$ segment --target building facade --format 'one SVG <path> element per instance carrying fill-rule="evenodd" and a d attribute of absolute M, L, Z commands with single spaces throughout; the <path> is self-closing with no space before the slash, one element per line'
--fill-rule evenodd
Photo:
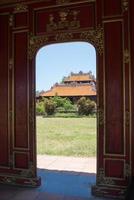
<path fill-rule="evenodd" d="M 51 89 L 40 94 L 39 98 L 46 97 L 52 97 L 56 96 L 65 97 L 69 98 L 72 102 L 75 102 L 82 97 L 85 97 L 90 99 L 94 101 L 96 101 L 96 82 L 95 78 L 89 73 L 85 73 L 82 72 L 78 73 L 71 73 L 71 75 L 67 77 L 64 77 L 62 83 L 56 83 Z"/>

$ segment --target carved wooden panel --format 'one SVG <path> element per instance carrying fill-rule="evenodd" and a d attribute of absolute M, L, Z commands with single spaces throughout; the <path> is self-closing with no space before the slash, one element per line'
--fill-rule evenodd
<path fill-rule="evenodd" d="M 27 55 L 27 51 L 28 45 L 27 43 L 28 35 L 26 31 L 23 31 L 19 32 L 15 32 L 14 35 L 14 147 L 17 148 L 28 148 L 29 137 L 28 124 L 28 95 L 28 74 Z"/>
<path fill-rule="evenodd" d="M 124 179 L 124 168 L 125 166 L 124 167 L 124 162 L 125 161 L 116 159 L 110 160 L 112 159 L 106 159 L 105 162 L 105 176 L 108 177 L 119 179 Z"/>
<path fill-rule="evenodd" d="M 28 169 L 28 161 L 29 161 L 27 153 L 21 153 L 17 152 L 19 153 L 15 152 L 14 155 L 14 168 L 19 169 Z"/>
<path fill-rule="evenodd" d="M 110 0 L 106 1 L 108 0 L 103 0 L 103 15 L 106 16 L 112 16 L 121 15 L 122 13 L 122 0 Z"/>
<path fill-rule="evenodd" d="M 54 32 L 63 31 L 73 31 L 84 28 L 94 28 L 95 26 L 95 4 L 93 3 L 90 4 L 88 3 L 80 5 L 79 4 L 74 6 L 70 6 L 59 8 L 42 9 L 42 8 L 35 10 L 34 15 L 34 25 L 35 29 L 34 31 L 36 35 L 40 34 L 44 34 L 46 32 L 50 33 Z M 39 21 L 43 21 L 43 23 L 38 23 Z"/>
<path fill-rule="evenodd" d="M 16 13 L 14 16 L 14 27 L 17 28 L 24 28 L 28 26 L 28 14 L 26 12 L 22 12 L 20 13 Z"/>
<path fill-rule="evenodd" d="M 8 64 L 9 50 L 8 46 L 9 38 L 8 34 L 9 28 L 9 19 L 8 15 L 1 15 L 0 18 L 0 142 L 0 166 L 4 166 L 6 167 L 8 166 L 9 154 L 9 116 L 9 96 L 8 92 L 9 86 L 8 87 L 9 82 L 8 77 Z"/>
<path fill-rule="evenodd" d="M 123 47 L 122 26 L 122 22 L 120 21 L 114 21 L 112 22 L 104 23 L 105 43 L 105 111 L 106 115 L 105 124 L 105 138 L 106 142 L 105 145 L 106 153 L 111 154 L 124 154 L 124 131 L 123 126 L 124 120 L 123 115 L 124 111 L 123 88 Z M 115 42 L 114 43 L 115 38 L 117 38 Z M 119 138 L 116 141 L 115 138 Z"/>

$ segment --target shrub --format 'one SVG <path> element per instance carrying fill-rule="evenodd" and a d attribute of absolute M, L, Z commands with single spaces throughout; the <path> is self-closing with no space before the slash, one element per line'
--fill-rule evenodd
<path fill-rule="evenodd" d="M 50 99 L 46 100 L 44 103 L 45 111 L 47 114 L 48 115 L 53 115 L 55 113 L 56 107 L 55 103 Z"/>
<path fill-rule="evenodd" d="M 79 115 L 86 115 L 93 114 L 95 111 L 96 107 L 96 103 L 95 102 L 90 100 L 91 99 L 86 99 L 85 97 L 81 97 L 77 102 L 78 112 Z"/>
<path fill-rule="evenodd" d="M 37 115 L 41 115 L 45 114 L 44 103 L 43 101 L 41 102 L 36 103 L 36 113 Z"/>
<path fill-rule="evenodd" d="M 55 104 L 57 108 L 59 107 L 63 107 L 64 103 L 64 98 L 57 96 L 54 97 L 50 99 L 55 103 Z"/>
<path fill-rule="evenodd" d="M 50 99 L 55 103 L 57 110 L 60 108 L 62 111 L 66 112 L 70 110 L 73 110 L 74 108 L 74 106 L 70 100 L 70 99 L 57 96 L 54 97 Z"/>

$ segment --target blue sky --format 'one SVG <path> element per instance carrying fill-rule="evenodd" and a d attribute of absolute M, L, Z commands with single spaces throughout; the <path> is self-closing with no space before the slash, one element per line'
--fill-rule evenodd
<path fill-rule="evenodd" d="M 67 42 L 69 43 L 64 43 L 48 45 L 40 49 L 37 54 L 36 59 L 36 91 L 39 90 L 39 91 L 44 90 L 49 90 L 56 82 L 60 82 L 64 76 L 68 76 L 71 72 L 78 73 L 79 71 L 83 71 L 85 73 L 91 71 L 96 77 L 96 53 L 94 47 L 88 43 L 84 42 Z"/>

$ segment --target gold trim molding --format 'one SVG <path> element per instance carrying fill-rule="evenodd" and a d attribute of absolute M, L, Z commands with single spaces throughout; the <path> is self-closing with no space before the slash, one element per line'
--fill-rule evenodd
<path fill-rule="evenodd" d="M 129 126 L 130 122 L 130 113 L 131 112 L 127 111 L 125 113 L 125 122 L 126 126 Z"/>
<path fill-rule="evenodd" d="M 104 125 L 104 111 L 103 110 L 99 108 L 98 110 L 97 108 L 97 112 L 98 120 L 100 126 Z"/>
<path fill-rule="evenodd" d="M 130 54 L 128 49 L 125 49 L 124 54 L 124 63 L 127 64 L 130 62 Z"/>
<path fill-rule="evenodd" d="M 97 179 L 97 184 L 102 185 L 113 185 L 116 183 L 110 178 L 105 177 L 105 173 L 103 168 L 100 168 L 98 172 Z"/>
<path fill-rule="evenodd" d="M 101 56 L 103 54 L 104 44 L 103 39 L 104 41 L 104 32 L 103 28 L 99 25 L 95 30 L 83 31 L 81 34 L 81 39 L 83 39 L 89 42 L 89 41 L 95 46 Z"/>

